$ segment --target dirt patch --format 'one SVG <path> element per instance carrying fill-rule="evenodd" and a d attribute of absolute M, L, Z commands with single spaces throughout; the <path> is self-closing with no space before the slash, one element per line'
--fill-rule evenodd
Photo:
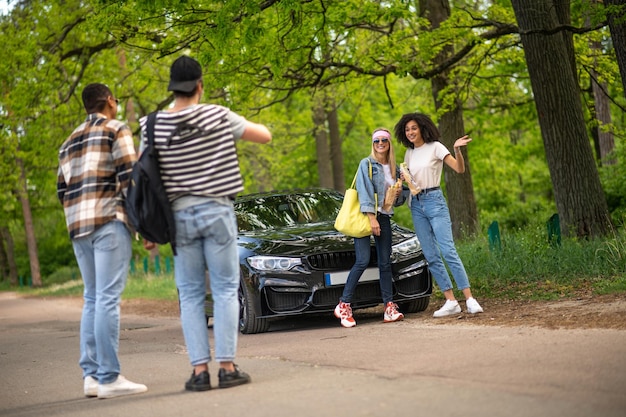
<path fill-rule="evenodd" d="M 591 296 L 555 301 L 527 301 L 480 299 L 485 312 L 481 314 L 472 315 L 464 313 L 445 318 L 436 319 L 432 317 L 432 313 L 442 305 L 444 301 L 437 299 L 432 299 L 428 309 L 418 315 L 433 323 L 486 325 L 505 326 L 527 326 L 557 329 L 594 329 L 592 328 L 626 330 L 626 294 L 612 294 L 614 295 Z M 155 317 L 178 317 L 179 309 L 177 301 L 125 300 L 122 303 L 122 314 L 134 314 Z M 465 312 L 464 301 L 461 305 Z"/>
<path fill-rule="evenodd" d="M 151 317 L 179 317 L 180 313 L 178 301 L 162 300 L 154 300 L 132 299 L 130 300 L 123 300 L 121 306 L 122 314 L 130 314 L 141 315 Z"/>
<path fill-rule="evenodd" d="M 557 329 L 590 329 L 594 328 L 626 330 L 626 294 L 613 294 L 555 301 L 526 301 L 504 300 L 485 300 L 481 302 L 485 312 L 477 315 L 461 314 L 454 318 L 443 319 L 449 321 L 454 321 L 465 324 L 495 325 L 504 326 L 527 326 Z M 430 305 L 428 311 L 433 312 L 441 303 L 434 303 L 437 305 Z"/>

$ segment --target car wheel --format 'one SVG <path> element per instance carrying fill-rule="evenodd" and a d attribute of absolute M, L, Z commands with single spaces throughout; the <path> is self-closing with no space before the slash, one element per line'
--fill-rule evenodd
<path fill-rule="evenodd" d="M 239 299 L 240 304 L 239 327 L 240 332 L 244 334 L 250 334 L 266 332 L 269 328 L 269 323 L 267 319 L 258 318 L 256 313 L 259 301 L 250 291 L 243 279 L 240 280 Z"/>
<path fill-rule="evenodd" d="M 429 304 L 430 297 L 423 297 L 417 299 L 402 303 L 398 303 L 401 311 L 404 313 L 415 313 L 426 310 Z"/>

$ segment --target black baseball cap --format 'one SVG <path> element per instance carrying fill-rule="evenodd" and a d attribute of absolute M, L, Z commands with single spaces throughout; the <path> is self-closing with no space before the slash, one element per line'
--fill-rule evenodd
<path fill-rule="evenodd" d="M 186 93 L 192 92 L 195 88 L 199 80 L 202 79 L 202 69 L 199 63 L 194 59 L 184 55 L 174 61 L 170 70 L 170 80 L 168 88 L 168 91 L 174 91 Z"/>

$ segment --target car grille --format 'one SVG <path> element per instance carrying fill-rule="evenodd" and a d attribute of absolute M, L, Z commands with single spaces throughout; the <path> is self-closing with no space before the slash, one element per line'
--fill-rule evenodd
<path fill-rule="evenodd" d="M 394 281 L 394 285 L 398 293 L 404 295 L 412 295 L 425 293 L 429 289 L 430 283 L 430 277 L 427 279 L 405 279 L 398 281 Z"/>
<path fill-rule="evenodd" d="M 343 292 L 343 286 L 339 287 L 333 287 L 325 289 L 320 289 L 314 292 L 313 304 L 318 307 L 328 306 L 328 307 L 336 305 Z M 353 298 L 353 302 L 360 300 L 367 300 L 369 301 L 373 299 L 377 300 L 381 298 L 380 286 L 378 281 L 372 281 L 374 282 L 361 283 L 357 285 Z"/>
<path fill-rule="evenodd" d="M 306 257 L 307 261 L 312 269 L 324 271 L 341 270 L 349 270 L 354 264 L 356 260 L 356 256 L 354 251 L 345 251 L 343 252 L 335 252 L 312 255 Z M 377 259 L 375 246 L 371 248 L 370 262 L 370 266 L 373 267 L 377 265 Z"/>
<path fill-rule="evenodd" d="M 265 294 L 267 306 L 274 312 L 281 312 L 301 310 L 306 302 L 311 293 L 307 292 L 296 292 L 276 291 L 271 288 L 266 288 L 264 292 Z"/>

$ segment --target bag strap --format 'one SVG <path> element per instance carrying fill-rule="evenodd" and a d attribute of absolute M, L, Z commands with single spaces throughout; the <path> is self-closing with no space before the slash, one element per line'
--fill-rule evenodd
<path fill-rule="evenodd" d="M 369 177 L 371 181 L 373 178 L 371 161 L 368 156 L 367 161 L 368 159 L 369 169 Z M 355 188 L 356 180 L 358 173 L 358 167 L 356 172 L 352 183 L 350 188 Z M 375 193 L 375 202 L 376 210 L 378 207 L 378 202 L 377 193 Z"/>
<path fill-rule="evenodd" d="M 358 169 L 356 174 L 355 172 L 355 175 L 351 185 L 350 188 L 355 188 L 356 178 L 358 173 Z"/>
<path fill-rule="evenodd" d="M 154 144 L 154 129 L 156 121 L 157 111 L 150 113 L 148 116 L 146 127 L 146 131 L 148 142 L 148 146 L 153 146 Z"/>
<path fill-rule="evenodd" d="M 369 158 L 367 158 L 369 166 L 369 176 L 370 180 L 373 179 L 372 172 L 372 166 L 371 162 Z M 358 173 L 358 167 L 356 172 L 352 183 L 350 188 L 355 188 L 356 180 Z"/>
<path fill-rule="evenodd" d="M 372 168 L 371 160 L 368 157 L 369 169 L 369 175 L 371 181 L 373 179 Z M 375 207 L 377 211 L 378 209 L 378 200 L 377 193 L 375 193 Z"/>

